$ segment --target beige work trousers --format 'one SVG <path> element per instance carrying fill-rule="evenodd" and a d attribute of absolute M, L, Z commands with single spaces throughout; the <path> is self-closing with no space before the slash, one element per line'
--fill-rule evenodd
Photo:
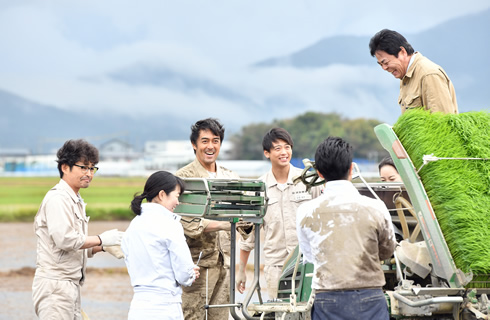
<path fill-rule="evenodd" d="M 55 280 L 39 277 L 35 277 L 33 282 L 32 291 L 32 296 L 36 315 L 42 320 L 82 320 L 81 309 L 81 302 L 80 285 L 70 281 L 63 281 Z"/>
<path fill-rule="evenodd" d="M 264 274 L 266 279 L 267 285 L 267 292 L 269 299 L 277 299 L 278 291 L 278 285 L 282 270 L 283 266 L 265 266 L 264 269 Z"/>
<path fill-rule="evenodd" d="M 230 280 L 229 275 L 229 269 L 225 268 L 222 263 L 221 265 L 211 268 L 200 267 L 200 277 L 189 287 L 182 287 L 183 291 L 182 300 L 182 307 L 185 320 L 202 320 L 206 319 L 206 311 L 204 307 L 206 303 L 206 295 L 208 300 L 208 305 L 229 304 L 229 299 L 230 291 L 229 284 Z M 229 318 L 229 306 L 222 308 L 209 308 L 207 320 L 225 320 Z M 208 289 L 206 294 L 206 277 Z"/>

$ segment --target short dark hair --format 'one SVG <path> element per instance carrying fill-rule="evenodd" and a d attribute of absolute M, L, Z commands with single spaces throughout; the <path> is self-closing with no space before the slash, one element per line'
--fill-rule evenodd
<path fill-rule="evenodd" d="M 145 184 L 143 192 L 140 194 L 137 193 L 135 194 L 130 206 L 131 210 L 137 215 L 141 215 L 141 205 L 143 200 L 145 199 L 150 202 L 163 190 L 167 195 L 174 191 L 179 185 L 181 195 L 185 190 L 185 185 L 184 181 L 180 178 L 166 171 L 157 171 L 150 176 L 147 180 Z"/>
<path fill-rule="evenodd" d="M 262 142 L 263 150 L 265 151 L 269 151 L 271 150 L 273 146 L 273 142 L 277 142 L 278 140 L 282 140 L 284 141 L 291 146 L 291 150 L 293 147 L 293 140 L 291 136 L 285 129 L 281 128 L 274 128 L 270 130 L 269 130 L 265 135 Z"/>
<path fill-rule="evenodd" d="M 397 57 L 402 47 L 404 47 L 408 55 L 415 53 L 413 48 L 403 35 L 395 31 L 387 29 L 383 29 L 375 34 L 370 40 L 369 47 L 371 56 L 375 56 L 376 51 L 383 51 L 393 56 Z"/>
<path fill-rule="evenodd" d="M 220 137 L 220 142 L 222 143 L 224 138 L 224 134 L 225 130 L 223 126 L 217 119 L 213 118 L 208 118 L 206 119 L 200 120 L 191 126 L 191 131 L 190 140 L 193 145 L 197 145 L 197 140 L 199 137 L 201 130 L 209 130 L 215 135 Z"/>
<path fill-rule="evenodd" d="M 378 167 L 379 172 L 383 166 L 388 165 L 392 166 L 398 173 L 398 171 L 391 156 L 386 156 L 388 157 L 383 158 L 379 164 Z"/>
<path fill-rule="evenodd" d="M 345 180 L 348 178 L 350 168 L 352 164 L 353 154 L 352 148 L 348 142 L 339 137 L 327 137 L 317 148 L 315 154 L 315 167 L 320 174 L 324 177 L 326 181 Z"/>
<path fill-rule="evenodd" d="M 80 161 L 86 164 L 90 163 L 97 164 L 99 161 L 99 153 L 97 148 L 83 139 L 78 139 L 74 140 L 70 140 L 66 141 L 62 147 L 57 151 L 57 160 L 59 173 L 61 178 L 63 178 L 62 164 L 67 164 L 71 169 L 76 162 Z"/>

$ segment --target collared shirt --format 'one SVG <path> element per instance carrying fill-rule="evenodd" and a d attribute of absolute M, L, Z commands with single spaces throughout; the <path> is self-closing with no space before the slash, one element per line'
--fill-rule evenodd
<path fill-rule="evenodd" d="M 431 61 L 420 53 L 416 52 L 411 58 L 409 66 L 406 74 L 400 82 L 400 92 L 398 100 L 402 114 L 409 109 L 422 107 L 433 112 L 440 112 L 458 114 L 458 108 L 454 86 L 444 70 L 439 66 Z"/>
<path fill-rule="evenodd" d="M 121 244 L 132 285 L 135 293 L 153 293 L 164 298 L 165 302 L 181 302 L 182 289 L 179 285 L 190 286 L 195 279 L 194 264 L 185 240 L 183 229 L 179 222 L 180 217 L 159 204 L 153 203 L 143 203 L 141 214 L 133 219 L 126 231 Z"/>
<path fill-rule="evenodd" d="M 317 197 L 321 194 L 322 186 L 315 187 L 307 191 L 306 187 L 303 183 L 293 184 L 293 178 L 301 175 L 303 170 L 290 165 L 287 182 L 282 190 L 273 174 L 272 170 L 263 175 L 259 179 L 265 182 L 267 189 L 267 196 L 269 199 L 266 214 L 262 226 L 264 233 L 264 263 L 268 266 L 282 266 L 285 260 L 290 253 L 295 250 L 298 243 L 296 231 L 296 212 L 299 205 L 304 202 Z M 255 234 L 253 231 L 248 238 L 240 243 L 240 249 L 247 251 L 254 249 L 255 239 Z"/>
<path fill-rule="evenodd" d="M 312 284 L 312 288 L 326 290 L 343 290 L 382 287 L 385 283 L 384 275 L 379 261 L 388 258 L 393 254 L 396 245 L 390 214 L 382 201 L 361 195 L 349 180 L 338 180 L 325 183 L 324 193 L 319 197 L 303 204 L 298 208 L 297 219 L 297 226 L 299 245 L 306 261 L 314 264 L 314 272 Z"/>
<path fill-rule="evenodd" d="M 194 260 L 197 260 L 202 250 L 200 266 L 207 267 L 213 267 L 218 265 L 220 252 L 222 255 L 224 264 L 228 269 L 230 262 L 230 243 L 231 239 L 230 232 L 223 231 L 215 232 L 204 232 L 204 230 L 209 224 L 211 220 L 199 218 L 183 216 L 181 220 L 187 242 Z M 176 176 L 183 178 L 210 178 L 210 174 L 200 163 L 197 159 L 180 169 L 176 172 Z M 216 163 L 217 172 L 216 173 L 216 178 L 221 179 L 226 179 L 239 178 L 239 176 L 232 171 L 223 167 Z"/>
<path fill-rule="evenodd" d="M 34 227 L 37 238 L 37 249 L 36 276 L 56 280 L 69 280 L 83 284 L 87 257 L 92 257 L 92 249 L 80 249 L 85 242 L 88 232 L 88 225 L 89 217 L 86 216 L 85 209 L 86 205 L 80 195 L 75 193 L 71 188 L 62 178 L 59 183 L 52 188 L 45 196 L 37 213 L 34 220 Z"/>

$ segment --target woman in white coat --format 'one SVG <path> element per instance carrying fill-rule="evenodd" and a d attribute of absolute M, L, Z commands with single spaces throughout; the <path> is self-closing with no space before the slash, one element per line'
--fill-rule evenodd
<path fill-rule="evenodd" d="M 131 209 L 137 215 L 130 224 L 123 238 L 121 246 L 125 257 L 125 261 L 134 291 L 128 317 L 129 320 L 144 319 L 174 319 L 183 320 L 182 303 L 181 297 L 182 291 L 181 286 L 190 286 L 199 275 L 199 268 L 193 263 L 189 249 L 186 243 L 179 216 L 173 213 L 175 207 L 179 204 L 178 197 L 184 190 L 184 184 L 181 179 L 166 171 L 158 171 L 151 175 L 146 182 L 143 193 L 135 195 L 131 203 Z M 146 203 L 141 202 L 146 199 Z"/>

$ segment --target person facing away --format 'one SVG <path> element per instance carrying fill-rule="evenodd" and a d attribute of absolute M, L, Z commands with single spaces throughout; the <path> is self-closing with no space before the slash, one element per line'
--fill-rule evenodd
<path fill-rule="evenodd" d="M 180 216 L 172 212 L 179 203 L 178 197 L 185 191 L 184 183 L 181 179 L 165 171 L 159 171 L 152 174 L 146 182 L 142 193 L 135 195 L 131 203 L 131 209 L 136 216 L 131 222 L 122 240 L 122 248 L 134 293 L 128 316 L 129 320 L 165 319 L 180 320 L 184 319 L 181 304 L 182 286 L 190 286 L 199 276 L 199 267 L 194 264 L 188 247 L 185 240 L 183 229 L 180 223 Z M 144 199 L 147 203 L 142 203 Z"/>
<path fill-rule="evenodd" d="M 57 159 L 60 181 L 46 194 L 34 219 L 34 227 L 37 238 L 37 250 L 36 269 L 32 286 L 32 298 L 36 315 L 41 319 L 48 319 L 77 320 L 82 319 L 81 302 L 81 287 L 85 280 L 87 258 L 91 258 L 94 254 L 112 246 L 119 246 L 124 233 L 115 229 L 104 232 L 97 236 L 88 236 L 88 224 L 89 218 L 86 214 L 84 202 L 79 192 L 82 188 L 88 188 L 98 168 L 94 166 L 99 162 L 99 151 L 92 145 L 84 140 L 67 140 L 57 152 Z"/>
<path fill-rule="evenodd" d="M 371 56 L 376 57 L 378 63 L 383 69 L 392 74 L 395 78 L 400 79 L 400 92 L 398 100 L 402 113 L 410 109 L 423 107 L 432 112 L 439 112 L 457 114 L 458 108 L 455 91 L 453 84 L 443 68 L 433 62 L 418 52 L 415 52 L 404 36 L 395 31 L 384 29 L 374 35 L 371 39 L 369 45 Z"/>
<path fill-rule="evenodd" d="M 294 251 L 298 243 L 296 232 L 296 211 L 299 205 L 305 201 L 315 198 L 321 194 L 321 187 L 313 187 L 309 191 L 303 183 L 294 184 L 293 179 L 302 174 L 302 169 L 297 168 L 290 164 L 293 152 L 293 140 L 289 133 L 283 128 L 274 128 L 265 134 L 262 143 L 264 155 L 271 163 L 271 170 L 263 175 L 259 179 L 265 182 L 268 199 L 267 213 L 261 226 L 264 232 L 264 272 L 267 284 L 267 291 L 269 298 L 273 299 L 277 298 L 278 284 L 284 262 L 290 253 Z M 250 253 L 254 249 L 255 239 L 255 234 L 251 231 L 250 236 L 240 242 L 240 252 L 239 269 L 236 279 L 237 290 L 242 294 L 246 288 L 246 275 L 245 270 Z"/>
<path fill-rule="evenodd" d="M 229 276 L 230 254 L 230 223 L 226 221 L 220 221 L 191 217 L 182 217 L 180 221 L 184 229 L 184 233 L 193 259 L 197 261 L 202 252 L 200 263 L 201 275 L 192 286 L 183 288 L 182 304 L 185 320 L 201 320 L 206 318 L 206 311 L 203 307 L 207 304 L 214 305 L 228 304 L 230 300 L 230 280 Z M 196 122 L 191 128 L 190 140 L 195 154 L 195 160 L 177 171 L 175 175 L 184 178 L 217 178 L 221 179 L 240 178 L 237 174 L 221 166 L 216 162 L 224 136 L 225 127 L 216 119 L 208 118 Z M 207 319 L 212 320 L 228 319 L 230 308 L 209 308 Z"/>
<path fill-rule="evenodd" d="M 381 181 L 388 182 L 403 182 L 399 173 L 394 164 L 393 160 L 390 156 L 386 156 L 388 157 L 383 158 L 379 165 L 378 165 L 380 177 Z"/>
<path fill-rule="evenodd" d="M 319 175 L 327 181 L 322 195 L 301 205 L 297 213 L 297 230 L 300 249 L 304 256 L 304 261 L 313 263 L 314 267 L 312 286 L 316 291 L 316 297 L 311 312 L 312 320 L 365 319 L 389 319 L 387 304 L 382 290 L 385 280 L 380 261 L 392 257 L 396 243 L 390 215 L 383 201 L 360 195 L 351 182 L 353 166 L 352 159 L 352 148 L 346 141 L 337 137 L 329 137 L 318 146 L 315 155 L 315 165 Z"/>

